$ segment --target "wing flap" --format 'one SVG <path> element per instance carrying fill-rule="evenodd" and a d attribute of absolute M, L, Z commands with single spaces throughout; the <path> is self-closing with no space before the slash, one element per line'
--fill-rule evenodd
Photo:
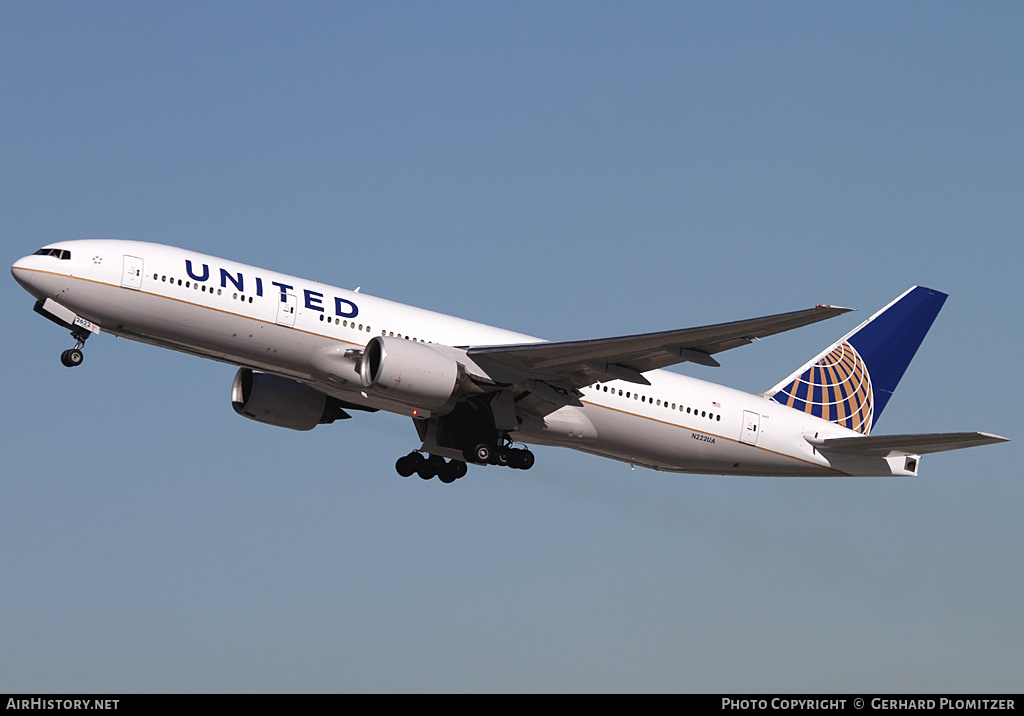
<path fill-rule="evenodd" d="M 822 451 L 871 457 L 884 457 L 894 454 L 914 454 L 918 455 L 966 448 L 1009 441 L 1007 438 L 984 432 L 963 432 L 957 433 L 913 434 L 824 439 L 807 438 L 810 444 Z"/>

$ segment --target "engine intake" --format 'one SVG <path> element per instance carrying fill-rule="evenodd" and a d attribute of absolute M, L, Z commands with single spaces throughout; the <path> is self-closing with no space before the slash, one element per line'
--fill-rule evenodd
<path fill-rule="evenodd" d="M 361 381 L 364 388 L 373 389 L 379 394 L 405 404 L 428 409 L 437 409 L 445 405 L 455 394 L 460 372 L 459 364 L 455 359 L 424 344 L 395 337 L 375 336 L 365 347 L 359 368 Z"/>
<path fill-rule="evenodd" d="M 300 382 L 270 374 L 241 367 L 234 378 L 232 389 L 232 406 L 238 414 L 258 422 L 296 430 L 310 430 L 320 424 L 329 424 L 339 417 L 348 417 L 341 409 L 340 401 Z"/>

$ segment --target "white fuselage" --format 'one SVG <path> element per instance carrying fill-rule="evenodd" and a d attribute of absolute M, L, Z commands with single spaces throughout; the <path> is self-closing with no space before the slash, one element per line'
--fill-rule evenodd
<path fill-rule="evenodd" d="M 11 268 L 16 279 L 39 300 L 51 299 L 98 326 L 105 332 L 299 380 L 347 402 L 412 416 L 412 409 L 363 388 L 353 359 L 340 373 L 335 364 L 331 381 L 314 364 L 314 356 L 328 345 L 361 350 L 374 335 L 395 336 L 443 348 L 538 343 L 540 339 L 339 288 L 169 246 L 120 240 L 81 240 L 48 245 L 70 251 L 70 260 L 37 254 L 20 260 Z M 541 418 L 526 421 L 511 437 L 524 443 L 563 446 L 655 469 L 698 473 L 784 476 L 910 475 L 899 459 L 820 454 L 805 438 L 855 437 L 855 432 L 755 395 L 663 370 L 646 372 L 649 386 L 614 380 L 583 388 L 582 407 L 563 406 Z"/>

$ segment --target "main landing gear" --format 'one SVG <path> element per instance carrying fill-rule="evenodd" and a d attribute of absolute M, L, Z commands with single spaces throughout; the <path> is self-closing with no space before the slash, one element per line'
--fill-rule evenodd
<path fill-rule="evenodd" d="M 526 449 L 513 448 L 506 446 L 491 446 L 485 442 L 463 451 L 466 461 L 448 460 L 440 456 L 432 454 L 425 457 L 419 451 L 414 451 L 398 459 L 395 466 L 399 476 L 409 477 L 416 473 L 421 479 L 428 480 L 436 476 L 444 483 L 449 484 L 466 475 L 468 468 L 467 462 L 479 464 L 489 464 L 510 467 L 514 469 L 529 469 L 535 464 L 535 458 L 532 452 Z"/>
<path fill-rule="evenodd" d="M 465 476 L 469 464 L 502 466 L 517 469 L 530 469 L 535 464 L 535 457 L 529 450 L 512 447 L 513 441 L 504 426 L 514 424 L 514 405 L 511 399 L 506 400 L 491 394 L 458 402 L 447 415 L 428 418 L 414 418 L 414 422 L 426 456 L 417 450 L 397 460 L 396 469 L 401 476 L 408 477 L 415 473 L 425 480 L 437 476 L 442 482 L 449 483 Z M 503 400 L 499 420 L 495 420 L 494 403 Z"/>
<path fill-rule="evenodd" d="M 485 464 L 490 464 L 510 467 L 514 469 L 529 469 L 535 464 L 535 458 L 532 452 L 526 449 L 512 448 L 506 445 L 494 446 L 487 443 L 480 443 L 475 446 L 462 451 L 467 461 Z"/>
<path fill-rule="evenodd" d="M 396 460 L 396 470 L 400 476 L 407 478 L 416 473 L 421 479 L 428 480 L 436 476 L 444 483 L 449 484 L 462 477 L 467 473 L 468 467 L 465 462 L 454 460 L 446 461 L 442 456 L 432 455 L 425 457 L 420 453 L 415 451 Z"/>
<path fill-rule="evenodd" d="M 76 327 L 71 333 L 72 337 L 76 339 L 76 344 L 74 348 L 63 351 L 61 355 L 61 361 L 64 366 L 69 367 L 75 367 L 81 364 L 84 359 L 84 354 L 82 350 L 89 333 Z"/>

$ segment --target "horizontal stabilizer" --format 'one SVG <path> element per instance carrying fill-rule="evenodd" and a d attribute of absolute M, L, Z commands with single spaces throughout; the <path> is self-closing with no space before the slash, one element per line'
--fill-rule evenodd
<path fill-rule="evenodd" d="M 959 449 L 1009 441 L 1005 438 L 984 432 L 913 434 L 825 439 L 807 438 L 808 442 L 816 448 L 823 451 L 872 457 L 884 457 L 894 454 L 925 454 Z"/>

